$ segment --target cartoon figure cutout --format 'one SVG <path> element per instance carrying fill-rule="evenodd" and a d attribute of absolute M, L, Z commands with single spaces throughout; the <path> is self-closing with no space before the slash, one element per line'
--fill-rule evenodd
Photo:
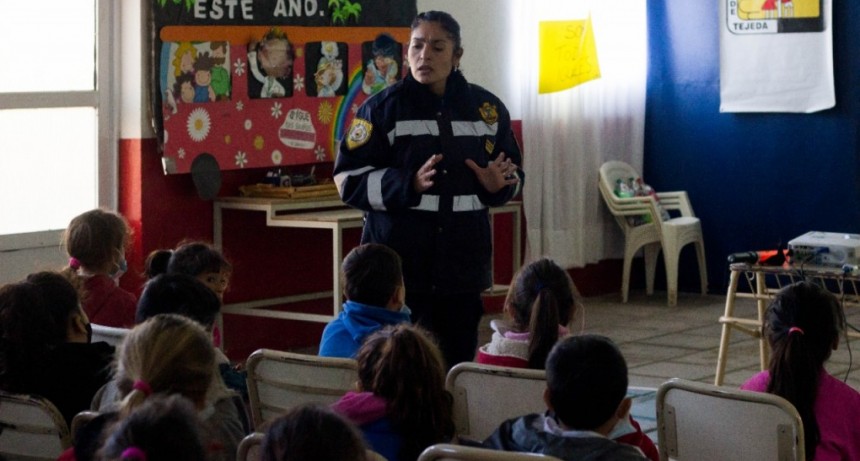
<path fill-rule="evenodd" d="M 252 78 L 248 78 L 248 89 L 249 97 L 253 99 L 266 98 L 280 98 L 292 96 L 292 72 L 295 51 L 286 34 L 277 28 L 271 28 L 259 42 L 250 42 L 248 49 L 248 65 Z"/>
<path fill-rule="evenodd" d="M 393 84 L 401 78 L 400 70 L 402 66 L 402 46 L 388 34 L 384 33 L 379 35 L 371 42 L 364 42 L 362 46 L 363 61 L 367 63 L 364 70 L 362 89 L 365 94 L 372 95 Z"/>

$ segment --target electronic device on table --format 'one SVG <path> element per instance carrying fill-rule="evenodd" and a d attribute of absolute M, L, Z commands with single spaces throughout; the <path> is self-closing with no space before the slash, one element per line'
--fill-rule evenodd
<path fill-rule="evenodd" d="M 842 268 L 846 266 L 857 266 L 860 262 L 860 234 L 835 233 L 831 232 L 811 231 L 789 241 L 788 245 L 792 253 L 792 262 Z"/>

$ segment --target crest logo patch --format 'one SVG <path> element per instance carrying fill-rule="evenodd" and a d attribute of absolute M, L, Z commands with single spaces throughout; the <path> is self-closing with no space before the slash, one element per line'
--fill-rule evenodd
<path fill-rule="evenodd" d="M 498 119 L 498 115 L 496 106 L 491 104 L 488 102 L 484 102 L 482 106 L 478 109 L 482 118 L 488 125 L 492 125 L 496 123 Z"/>
<path fill-rule="evenodd" d="M 369 121 L 357 117 L 353 119 L 347 138 L 347 147 L 352 150 L 365 144 L 369 140 L 373 127 Z"/>

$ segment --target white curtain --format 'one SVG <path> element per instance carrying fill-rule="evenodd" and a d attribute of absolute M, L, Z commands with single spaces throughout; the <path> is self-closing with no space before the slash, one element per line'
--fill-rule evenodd
<path fill-rule="evenodd" d="M 513 40 L 520 45 L 515 60 L 526 65 L 516 66 L 523 70 L 522 93 L 525 185 L 523 192 L 524 208 L 527 221 L 527 259 L 549 256 L 564 267 L 581 267 L 600 260 L 622 256 L 622 235 L 606 210 L 598 191 L 598 169 L 604 161 L 622 159 L 641 171 L 643 156 L 647 41 L 645 0 L 542 0 L 518 2 L 521 9 L 516 21 L 520 26 L 511 29 L 522 31 Z M 568 90 L 538 95 L 538 22 L 544 20 L 571 20 L 587 18 L 591 14 L 601 73 L 601 77 Z"/>

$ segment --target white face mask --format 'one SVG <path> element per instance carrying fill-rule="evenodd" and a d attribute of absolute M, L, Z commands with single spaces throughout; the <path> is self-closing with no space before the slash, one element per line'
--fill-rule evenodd
<path fill-rule="evenodd" d="M 609 439 L 615 440 L 623 436 L 630 434 L 637 432 L 636 431 L 635 427 L 631 424 L 629 415 L 623 418 L 619 419 L 608 436 Z"/>

